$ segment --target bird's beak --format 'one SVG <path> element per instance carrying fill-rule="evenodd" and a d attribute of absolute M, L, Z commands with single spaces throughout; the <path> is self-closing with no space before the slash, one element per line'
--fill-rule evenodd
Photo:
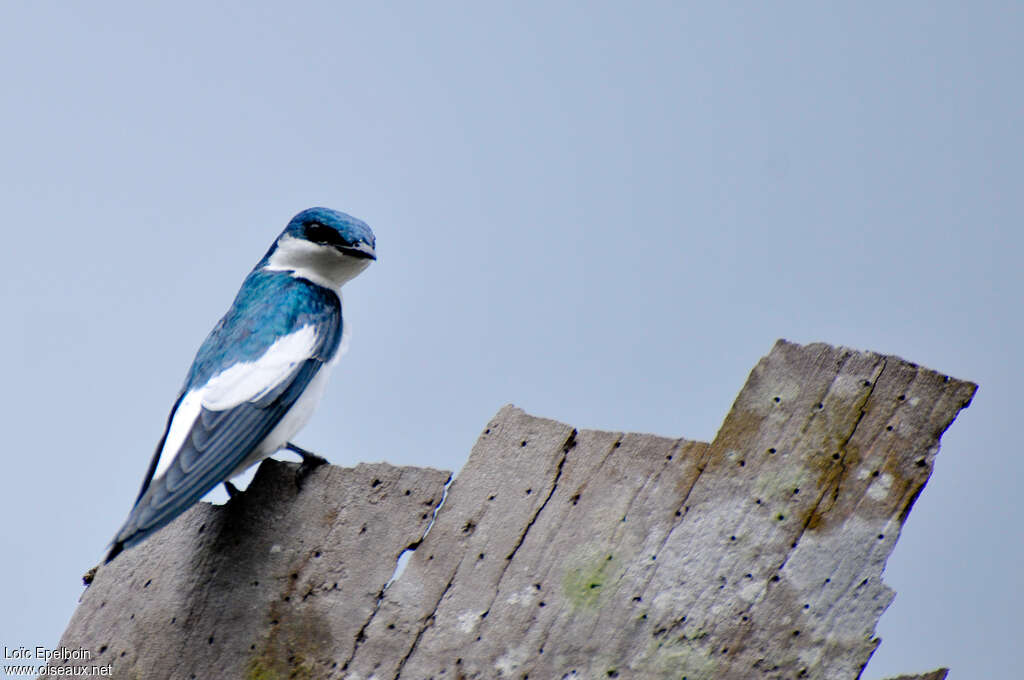
<path fill-rule="evenodd" d="M 345 254 L 351 257 L 362 259 L 377 260 L 374 248 L 368 244 L 360 242 L 352 246 L 341 248 L 338 249 Z"/>

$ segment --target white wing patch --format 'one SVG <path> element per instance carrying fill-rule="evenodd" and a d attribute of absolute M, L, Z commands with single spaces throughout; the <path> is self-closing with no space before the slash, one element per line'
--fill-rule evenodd
<path fill-rule="evenodd" d="M 238 363 L 212 377 L 203 389 L 202 405 L 210 410 L 226 410 L 245 402 L 257 399 L 276 387 L 290 374 L 297 364 L 310 358 L 316 342 L 316 328 L 312 325 L 308 325 L 275 341 L 261 357 L 251 362 Z"/>
<path fill-rule="evenodd" d="M 192 390 L 184 396 L 174 413 L 153 477 L 155 479 L 163 475 L 169 467 L 176 453 L 181 447 L 189 433 L 195 420 L 199 415 L 203 390 Z"/>
<path fill-rule="evenodd" d="M 308 325 L 275 341 L 264 354 L 254 361 L 235 364 L 215 375 L 203 386 L 190 391 L 185 395 L 175 411 L 154 474 L 154 479 L 163 475 L 186 440 L 202 407 L 218 411 L 227 410 L 247 401 L 255 400 L 280 384 L 292 371 L 297 364 L 310 358 L 316 343 L 316 328 L 312 325 Z"/>

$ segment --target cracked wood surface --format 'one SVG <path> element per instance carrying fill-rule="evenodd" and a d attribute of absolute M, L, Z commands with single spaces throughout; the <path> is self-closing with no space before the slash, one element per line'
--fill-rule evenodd
<path fill-rule="evenodd" d="M 266 460 L 247 490 L 224 505 L 197 504 L 165 529 L 97 571 L 62 638 L 64 646 L 92 650 L 91 664 L 113 664 L 113 678 L 256 678 L 318 677 L 352 650 L 362 621 L 370 616 L 402 550 L 421 539 L 442 496 L 448 473 L 427 469 L 362 464 L 351 470 L 325 465 L 313 471 L 299 493 L 294 480 L 298 465 Z"/>
<path fill-rule="evenodd" d="M 446 472 L 381 465 L 319 469 L 296 494 L 290 464 L 265 461 L 250 489 L 223 508 L 200 504 L 148 542 L 99 569 L 60 644 L 93 650 L 93 663 L 113 663 L 115 677 L 388 678 L 858 678 L 876 646 L 875 624 L 894 594 L 879 578 L 903 522 L 930 475 L 940 436 L 977 388 L 893 357 L 818 344 L 802 346 L 782 341 L 753 370 L 712 444 L 647 435 L 581 430 L 505 406 L 486 427 L 462 472 L 451 485 L 428 533 L 423 535 L 443 494 Z M 403 573 L 386 588 L 399 553 L 417 547 Z M 941 680 L 944 669 L 913 677 Z"/>

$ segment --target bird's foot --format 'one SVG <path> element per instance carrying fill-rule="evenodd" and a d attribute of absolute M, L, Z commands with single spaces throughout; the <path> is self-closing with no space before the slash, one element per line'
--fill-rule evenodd
<path fill-rule="evenodd" d="M 285 446 L 286 449 L 298 454 L 302 457 L 302 462 L 296 474 L 295 480 L 297 487 L 301 490 L 305 479 L 312 471 L 328 462 L 326 459 L 289 442 Z"/>
<path fill-rule="evenodd" d="M 229 497 L 229 500 L 232 499 L 242 492 L 233 484 L 229 481 L 224 481 L 223 483 L 226 491 Z"/>

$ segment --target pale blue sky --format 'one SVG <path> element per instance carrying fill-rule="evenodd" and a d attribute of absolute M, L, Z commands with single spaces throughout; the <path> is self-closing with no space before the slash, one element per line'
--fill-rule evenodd
<path fill-rule="evenodd" d="M 753 364 L 781 337 L 889 352 L 982 385 L 974 403 L 947 432 L 932 480 L 919 499 L 885 575 L 899 594 L 877 630 L 884 640 L 864 676 L 870 679 L 950 665 L 953 679 L 1010 677 L 1021 668 L 1022 460 L 1017 432 L 1024 209 L 1023 9 L 1019 3 L 745 3 L 420 3 L 178 3 L 6 3 L 0 14 L 3 91 L 0 190 L 7 253 L 0 292 L 6 319 L 0 345 L 9 370 L 0 402 L 7 437 L 2 500 L 5 558 L 0 563 L 0 645 L 55 645 L 81 593 L 79 576 L 97 561 L 128 511 L 191 357 L 248 272 L 294 212 L 322 204 L 362 217 L 376 230 L 380 261 L 345 290 L 353 341 L 317 414 L 297 442 L 341 464 L 378 460 L 458 470 L 482 426 L 504 402 L 579 426 L 711 439 Z"/>

